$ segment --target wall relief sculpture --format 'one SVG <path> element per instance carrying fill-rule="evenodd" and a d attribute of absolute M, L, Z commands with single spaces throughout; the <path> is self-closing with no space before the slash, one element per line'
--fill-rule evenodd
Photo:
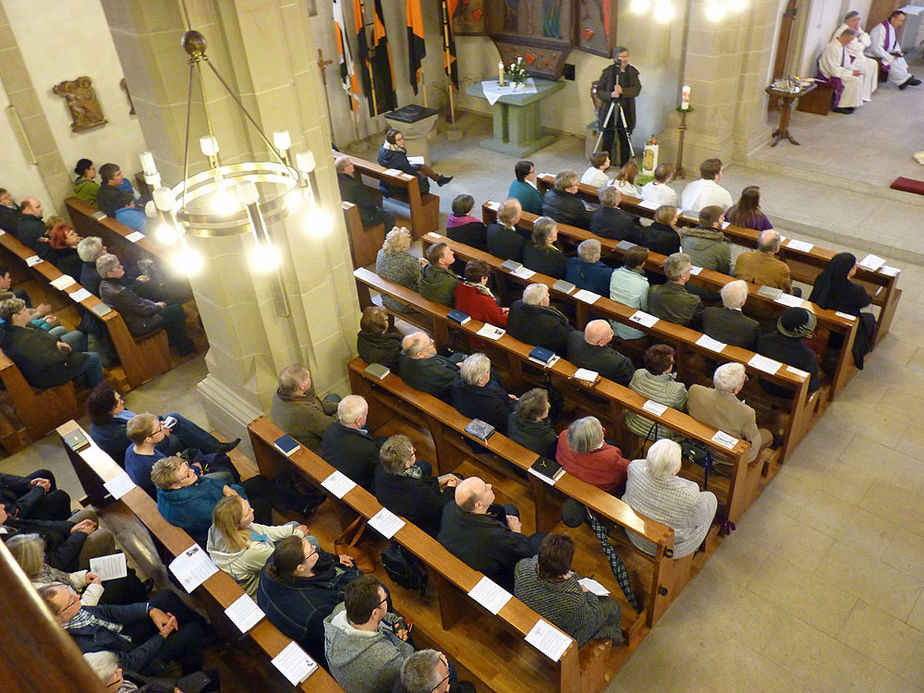
<path fill-rule="evenodd" d="M 92 79 L 88 76 L 81 76 L 74 80 L 63 81 L 53 87 L 53 92 L 65 99 L 72 119 L 71 128 L 72 132 L 82 132 L 105 124 L 107 121 L 103 115 L 101 107 L 96 97 L 92 84 Z"/>

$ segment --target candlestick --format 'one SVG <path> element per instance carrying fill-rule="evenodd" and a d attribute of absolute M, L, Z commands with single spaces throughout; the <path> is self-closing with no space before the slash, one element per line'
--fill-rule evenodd
<path fill-rule="evenodd" d="M 688 111 L 690 108 L 690 100 L 691 88 L 685 85 L 682 87 L 681 108 L 682 111 Z"/>
<path fill-rule="evenodd" d="M 502 60 L 497 63 L 498 65 L 499 85 L 503 87 L 505 83 L 504 74 L 504 64 Z"/>

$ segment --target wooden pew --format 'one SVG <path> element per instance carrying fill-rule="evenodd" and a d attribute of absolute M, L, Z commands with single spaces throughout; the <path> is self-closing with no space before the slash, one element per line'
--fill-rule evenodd
<path fill-rule="evenodd" d="M 826 399 L 833 399 L 843 388 L 856 371 L 851 351 L 856 334 L 857 322 L 855 318 L 829 310 L 822 309 L 806 301 L 802 303 L 816 315 L 819 328 L 842 336 L 842 341 L 837 354 L 836 363 Z M 622 260 L 625 251 L 614 240 L 599 237 L 585 230 L 564 224 L 558 224 L 559 238 L 562 242 L 575 245 L 586 239 L 599 240 L 605 256 Z M 759 286 L 748 283 L 749 296 L 744 308 L 746 314 L 750 308 L 758 307 L 762 314 L 778 314 L 788 307 L 759 294 Z M 691 278 L 691 283 L 714 291 L 718 291 L 735 278 L 712 270 L 702 269 Z M 651 252 L 644 268 L 663 275 L 664 255 Z M 483 218 L 486 223 L 494 223 L 497 203 L 488 201 L 483 206 Z M 518 226 L 530 230 L 538 216 L 524 211 Z"/>
<path fill-rule="evenodd" d="M 737 521 L 759 492 L 763 474 L 775 473 L 775 467 L 764 471 L 759 465 L 747 463 L 749 444 L 738 439 L 730 450 L 714 440 L 718 431 L 679 411 L 669 408 L 659 416 L 644 409 L 646 398 L 625 387 L 604 378 L 592 385 L 574 378 L 576 367 L 562 358 L 545 370 L 557 388 L 569 401 L 611 423 L 610 429 L 620 435 L 620 447 L 629 454 L 638 447 L 639 440 L 622 425 L 624 411 L 632 411 L 705 446 L 716 457 L 732 461 L 726 501 L 723 506 L 732 522 Z M 474 335 L 485 323 L 472 319 L 460 327 L 446 316 L 450 309 L 443 305 L 430 301 L 404 287 L 388 281 L 361 267 L 354 271 L 361 308 L 372 305 L 370 289 L 390 295 L 433 319 L 435 341 L 439 347 L 449 346 L 449 328 L 461 330 L 468 335 Z M 528 357 L 532 347 L 505 333 L 501 338 L 493 342 L 497 349 L 493 363 L 504 370 L 509 383 L 515 388 L 524 388 L 524 364 L 528 368 L 538 368 Z"/>
<path fill-rule="evenodd" d="M 73 382 L 42 390 L 31 387 L 16 364 L 0 351 L 0 379 L 25 428 L 26 437 L 19 434 L 16 441 L 7 443 L 12 447 L 39 440 L 63 422 L 81 415 L 76 398 Z"/>
<path fill-rule="evenodd" d="M 355 167 L 355 176 L 373 190 L 376 194 L 380 194 L 378 181 L 382 181 L 392 186 L 405 189 L 404 195 L 390 198 L 407 204 L 409 208 L 410 229 L 415 240 L 424 234 L 439 228 L 439 197 L 431 193 L 421 193 L 417 177 L 402 172 L 397 175 L 386 173 L 387 169 L 380 164 L 349 155 Z M 375 183 L 371 184 L 363 177 L 374 179 Z M 335 156 L 341 155 L 335 152 Z"/>
<path fill-rule="evenodd" d="M 98 507 L 107 504 L 123 505 L 145 526 L 160 549 L 170 558 L 174 558 L 195 543 L 185 531 L 168 523 L 159 513 L 155 502 L 139 487 L 134 488 L 116 502 L 109 498 L 103 484 L 124 472 L 116 462 L 94 443 L 88 434 L 74 421 L 68 421 L 57 429 L 65 450 L 90 502 Z M 234 638 L 240 637 L 239 631 L 224 614 L 224 610 L 245 593 L 231 576 L 219 570 L 194 591 L 195 597 L 206 606 L 211 622 L 220 630 Z M 245 635 L 268 656 L 263 668 L 279 680 L 280 687 L 289 685 L 269 662 L 292 641 L 264 618 Z M 297 689 L 313 693 L 332 693 L 343 691 L 328 673 L 320 666 Z M 75 453 L 64 441 L 65 436 L 76 430 L 81 430 L 91 445 Z"/>
<path fill-rule="evenodd" d="M 119 359 L 124 374 L 112 373 L 123 391 L 136 387 L 170 370 L 171 364 L 169 348 L 165 331 L 161 329 L 154 333 L 136 340 L 130 333 L 121 315 L 113 309 L 105 315 L 98 318 L 105 326 Z M 70 296 L 83 289 L 77 281 L 61 293 L 49 284 L 64 274 L 50 262 L 43 261 L 29 268 L 31 276 L 48 288 L 49 303 L 54 307 L 68 306 L 74 303 Z M 9 233 L 0 237 L 0 246 L 9 258 L 22 267 L 27 267 L 27 258 L 35 254 Z M 93 294 L 79 302 L 82 308 L 91 312 L 93 307 L 103 302 Z M 64 302 L 55 300 L 63 293 L 68 300 Z"/>
<path fill-rule="evenodd" d="M 864 285 L 876 305 L 880 307 L 874 338 L 874 345 L 888 332 L 902 293 L 897 286 L 900 271 L 895 268 L 871 270 L 858 266 L 854 280 Z M 809 251 L 791 247 L 791 239 L 787 239 L 781 247 L 777 257 L 789 265 L 792 278 L 800 282 L 812 285 L 818 275 L 837 252 L 814 245 Z M 757 247 L 758 231 L 729 224 L 722 232 L 734 243 L 752 249 Z M 652 219 L 655 211 L 641 204 L 641 199 L 624 195 L 619 207 L 626 211 L 644 218 Z M 588 184 L 579 184 L 578 196 L 591 203 L 599 204 L 598 189 Z M 554 174 L 543 173 L 537 176 L 537 187 L 543 193 L 549 188 L 554 186 Z M 684 226 L 698 226 L 698 220 L 683 214 L 678 222 Z"/>
<path fill-rule="evenodd" d="M 603 680 L 589 680 L 584 678 L 602 673 L 598 666 L 589 666 L 591 661 L 605 657 L 610 648 L 597 641 L 588 643 L 580 653 L 573 639 L 557 663 L 520 642 L 540 617 L 514 597 L 495 616 L 465 598 L 483 576 L 450 553 L 434 539 L 412 524 L 406 523 L 393 538 L 426 565 L 437 597 L 442 632 L 423 632 L 420 618 L 415 620 L 417 629 L 494 690 L 551 690 L 569 692 L 600 690 L 603 686 Z M 383 508 L 371 493 L 357 486 L 339 500 L 320 485 L 335 469 L 303 446 L 288 458 L 272 445 L 284 433 L 264 416 L 252 421 L 248 428 L 254 454 L 262 474 L 270 478 L 292 466 L 311 482 L 330 495 L 331 502 L 348 507 L 367 520 Z M 463 647 L 446 646 L 458 641 L 450 631 L 463 630 Z M 414 617 L 413 604 L 409 601 L 399 605 L 409 617 Z M 582 667 L 581 658 L 588 662 Z"/>
<path fill-rule="evenodd" d="M 386 231 L 383 224 L 368 227 L 364 227 L 361 220 L 358 206 L 350 202 L 342 201 L 341 204 L 353 261 L 353 269 L 375 263 L 378 250 L 382 247 Z"/>

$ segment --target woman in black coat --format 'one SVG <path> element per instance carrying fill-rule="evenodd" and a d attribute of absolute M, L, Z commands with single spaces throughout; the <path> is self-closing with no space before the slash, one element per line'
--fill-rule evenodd
<path fill-rule="evenodd" d="M 538 454 L 551 459 L 555 459 L 558 437 L 549 420 L 550 405 L 547 391 L 541 388 L 535 388 L 521 395 L 517 403 L 515 411 L 508 415 L 507 436 L 521 445 Z"/>
<path fill-rule="evenodd" d="M 360 357 L 368 363 L 378 363 L 388 368 L 397 373 L 399 357 L 401 350 L 402 335 L 395 328 L 389 328 L 387 311 L 378 305 L 365 308 L 360 324 L 361 329 L 357 336 L 357 350 Z"/>
<path fill-rule="evenodd" d="M 392 128 L 386 131 L 385 141 L 379 151 L 377 160 L 380 165 L 388 169 L 395 169 L 418 178 L 421 195 L 429 192 L 428 178 L 434 180 L 441 188 L 454 178 L 441 175 L 425 164 L 411 164 L 408 159 L 403 133 Z M 388 186 L 384 181 L 379 185 L 382 191 L 386 196 L 403 195 L 404 189 Z"/>
<path fill-rule="evenodd" d="M 846 313 L 857 317 L 859 321 L 858 329 L 853 348 L 853 355 L 857 369 L 863 369 L 865 355 L 871 350 L 876 321 L 871 308 L 872 301 L 865 289 L 858 283 L 851 281 L 857 270 L 856 258 L 853 254 L 844 252 L 836 255 L 829 261 L 825 268 L 816 278 L 809 300 L 822 308 Z"/>
<path fill-rule="evenodd" d="M 567 265 L 567 258 L 554 244 L 558 237 L 558 229 L 557 222 L 550 217 L 544 216 L 535 220 L 530 239 L 524 248 L 523 255 L 523 263 L 527 268 L 539 273 L 558 279 L 564 278 Z"/>

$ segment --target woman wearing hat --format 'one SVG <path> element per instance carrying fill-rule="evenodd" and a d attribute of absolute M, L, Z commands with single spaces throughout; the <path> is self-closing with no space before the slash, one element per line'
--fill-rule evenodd
<path fill-rule="evenodd" d="M 807 372 L 810 376 L 808 391 L 810 395 L 820 387 L 819 372 L 816 354 L 806 346 L 803 340 L 813 335 L 817 322 L 815 315 L 805 308 L 791 307 L 781 313 L 777 323 L 777 332 L 762 334 L 757 341 L 757 353 L 776 360 Z M 792 398 L 792 391 L 774 383 L 761 379 L 761 387 L 768 393 L 781 398 Z"/>
<path fill-rule="evenodd" d="M 96 171 L 92 161 L 83 157 L 77 163 L 74 170 L 77 177 L 73 182 L 73 187 L 76 197 L 86 202 L 95 206 L 97 193 L 99 189 L 99 184 L 95 181 Z"/>

